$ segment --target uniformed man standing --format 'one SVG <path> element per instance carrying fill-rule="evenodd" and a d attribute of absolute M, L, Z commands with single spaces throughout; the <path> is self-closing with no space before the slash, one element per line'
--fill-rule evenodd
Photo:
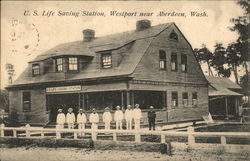
<path fill-rule="evenodd" d="M 126 128 L 127 130 L 131 130 L 132 128 L 132 124 L 133 114 L 133 110 L 131 109 L 131 105 L 128 105 L 126 110 L 125 111 L 125 116 L 126 124 Z"/>
<path fill-rule="evenodd" d="M 66 123 L 68 124 L 68 128 L 71 129 L 75 128 L 74 127 L 75 119 L 75 113 L 74 115 L 73 110 L 74 109 L 70 108 L 69 107 L 68 112 L 66 116 Z"/>
<path fill-rule="evenodd" d="M 134 114 L 135 128 L 135 130 L 139 130 L 140 128 L 140 120 L 142 116 L 141 109 L 139 108 L 139 104 L 136 104 L 135 107 L 134 111 L 133 109 Z"/>
<path fill-rule="evenodd" d="M 98 129 L 99 117 L 98 112 L 97 114 L 95 107 L 94 109 L 93 107 L 92 112 L 90 115 L 89 120 L 91 124 L 91 129 L 94 130 Z"/>
<path fill-rule="evenodd" d="M 114 114 L 114 119 L 116 123 L 116 127 L 117 131 L 118 129 L 122 129 L 122 120 L 124 119 L 124 115 L 122 110 L 120 110 L 120 106 L 117 106 L 116 109 L 117 109 Z"/>
<path fill-rule="evenodd" d="M 83 109 L 79 109 L 79 112 L 77 116 L 78 129 L 80 130 L 85 129 L 85 125 L 87 120 L 86 117 L 87 116 L 83 113 Z M 81 136 L 85 134 L 83 133 L 80 134 Z"/>
<path fill-rule="evenodd" d="M 64 128 L 65 119 L 65 115 L 66 114 L 62 113 L 62 109 L 58 109 L 58 113 L 56 121 L 57 122 L 57 126 L 58 124 L 60 128 Z"/>
<path fill-rule="evenodd" d="M 105 124 L 105 130 L 110 130 L 110 123 L 112 119 L 112 118 L 109 107 L 107 107 L 106 106 L 105 111 L 103 114 L 103 121 Z"/>
<path fill-rule="evenodd" d="M 153 127 L 153 130 L 155 130 L 155 122 L 156 114 L 154 110 L 154 107 L 152 106 L 150 106 L 150 111 L 148 111 L 148 115 L 149 129 L 150 131 Z"/>

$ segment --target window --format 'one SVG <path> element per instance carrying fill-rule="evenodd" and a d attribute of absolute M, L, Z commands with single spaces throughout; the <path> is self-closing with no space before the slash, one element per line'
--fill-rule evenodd
<path fill-rule="evenodd" d="M 32 74 L 33 76 L 41 74 L 40 73 L 40 69 L 39 64 L 33 64 L 32 67 Z"/>
<path fill-rule="evenodd" d="M 107 54 L 102 54 L 101 58 L 102 64 L 102 68 L 111 68 L 112 66 L 111 54 L 109 53 Z"/>
<path fill-rule="evenodd" d="M 182 54 L 181 57 L 181 71 L 183 72 L 187 72 L 187 55 Z"/>
<path fill-rule="evenodd" d="M 172 105 L 173 107 L 177 107 L 178 105 L 178 93 L 176 92 L 172 92 Z"/>
<path fill-rule="evenodd" d="M 182 94 L 183 104 L 185 106 L 189 105 L 188 104 L 188 94 L 189 93 L 185 92 Z"/>
<path fill-rule="evenodd" d="M 23 92 L 23 111 L 30 111 L 31 109 L 31 95 L 29 91 L 25 91 L 27 92 Z"/>
<path fill-rule="evenodd" d="M 177 71 L 177 54 L 176 53 L 172 53 L 171 56 L 171 70 L 173 71 Z"/>
<path fill-rule="evenodd" d="M 74 57 L 70 57 L 69 60 L 69 70 L 72 71 L 77 71 L 78 69 L 78 59 Z"/>
<path fill-rule="evenodd" d="M 196 106 L 198 102 L 198 99 L 197 92 L 193 92 L 192 95 L 192 105 L 195 105 Z"/>
<path fill-rule="evenodd" d="M 56 61 L 56 71 L 63 71 L 63 59 L 61 58 L 57 58 Z"/>
<path fill-rule="evenodd" d="M 169 36 L 170 39 L 176 41 L 178 41 L 178 37 L 174 30 L 173 30 Z"/>
<path fill-rule="evenodd" d="M 166 55 L 165 51 L 161 50 L 159 52 L 159 65 L 160 69 L 166 69 Z"/>

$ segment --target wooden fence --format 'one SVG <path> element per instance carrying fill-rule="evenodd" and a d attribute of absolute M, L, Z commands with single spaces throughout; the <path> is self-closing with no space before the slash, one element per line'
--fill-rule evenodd
<path fill-rule="evenodd" d="M 28 124 L 24 127 L 7 127 L 6 128 L 4 124 L 1 124 L 0 129 L 1 133 L 1 137 L 12 137 L 17 138 L 17 132 L 20 131 L 24 132 L 24 137 L 29 138 L 36 138 L 33 136 L 31 136 L 31 132 L 35 132 L 40 135 L 39 138 L 46 138 L 45 133 L 50 132 L 48 133 L 52 133 L 56 135 L 56 139 L 61 139 L 62 137 L 62 133 L 71 133 L 74 135 L 73 139 L 78 139 L 78 134 L 83 133 L 91 134 L 91 137 L 93 141 L 97 141 L 97 135 L 102 133 L 107 134 L 112 134 L 113 138 L 113 141 L 117 141 L 117 134 L 132 135 L 136 136 L 135 137 L 135 142 L 140 143 L 141 141 L 141 135 L 156 135 L 160 136 L 161 140 L 161 143 L 166 143 L 166 137 L 169 136 L 183 136 L 188 138 L 188 145 L 191 145 L 196 144 L 195 139 L 195 137 L 220 137 L 221 142 L 222 146 L 227 144 L 227 137 L 240 138 L 250 138 L 250 132 L 194 132 L 194 128 L 193 127 L 189 127 L 188 126 L 187 131 L 161 131 L 127 130 L 116 130 L 110 129 L 112 130 L 98 129 L 94 130 L 90 129 L 78 130 L 80 129 L 62 129 L 58 127 L 56 128 L 48 128 L 36 127 L 32 127 Z M 13 135 L 11 136 L 5 136 L 5 131 L 13 131 Z"/>

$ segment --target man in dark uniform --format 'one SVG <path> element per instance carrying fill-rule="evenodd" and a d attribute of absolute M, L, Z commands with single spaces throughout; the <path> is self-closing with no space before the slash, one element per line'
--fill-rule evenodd
<path fill-rule="evenodd" d="M 148 119 L 149 125 L 149 129 L 150 131 L 153 127 L 153 130 L 155 130 L 155 122 L 156 114 L 154 110 L 154 107 L 152 106 L 150 106 L 150 111 L 148 113 Z"/>

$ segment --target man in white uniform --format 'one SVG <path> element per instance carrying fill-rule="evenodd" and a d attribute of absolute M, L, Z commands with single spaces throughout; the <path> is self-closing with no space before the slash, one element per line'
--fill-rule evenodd
<path fill-rule="evenodd" d="M 74 115 L 73 110 L 74 109 L 70 108 L 69 107 L 68 112 L 66 116 L 66 123 L 68 124 L 68 128 L 71 129 L 75 128 L 74 127 L 75 119 L 75 113 Z"/>
<path fill-rule="evenodd" d="M 140 120 L 142 116 L 141 109 L 139 108 L 139 104 L 136 104 L 135 107 L 134 111 L 133 109 L 134 114 L 135 128 L 135 130 L 139 130 L 140 128 Z"/>
<path fill-rule="evenodd" d="M 128 105 L 126 110 L 125 113 L 126 127 L 127 130 L 131 130 L 132 128 L 132 124 L 133 114 L 133 110 L 131 109 L 131 105 Z"/>
<path fill-rule="evenodd" d="M 112 119 L 112 118 L 109 107 L 107 107 L 106 106 L 105 111 L 103 114 L 103 121 L 105 124 L 105 130 L 110 130 L 110 123 Z"/>
<path fill-rule="evenodd" d="M 64 128 L 65 119 L 65 115 L 66 114 L 62 113 L 62 109 L 58 109 L 58 113 L 56 121 L 57 122 L 57 126 L 58 124 L 60 128 Z"/>
<path fill-rule="evenodd" d="M 93 130 L 98 129 L 99 117 L 99 115 L 97 113 L 95 108 L 93 108 L 92 113 L 90 115 L 89 120 L 92 125 L 91 126 L 92 131 Z"/>
<path fill-rule="evenodd" d="M 87 120 L 86 117 L 87 116 L 83 113 L 83 109 L 79 109 L 79 112 L 77 116 L 78 129 L 80 130 L 85 129 L 85 125 Z M 83 133 L 80 134 L 81 136 L 85 134 Z"/>
<path fill-rule="evenodd" d="M 120 106 L 117 106 L 116 109 L 117 109 L 114 114 L 114 119 L 116 123 L 116 127 L 117 131 L 118 129 L 122 129 L 122 121 L 124 118 L 124 116 L 123 111 L 120 110 Z"/>

